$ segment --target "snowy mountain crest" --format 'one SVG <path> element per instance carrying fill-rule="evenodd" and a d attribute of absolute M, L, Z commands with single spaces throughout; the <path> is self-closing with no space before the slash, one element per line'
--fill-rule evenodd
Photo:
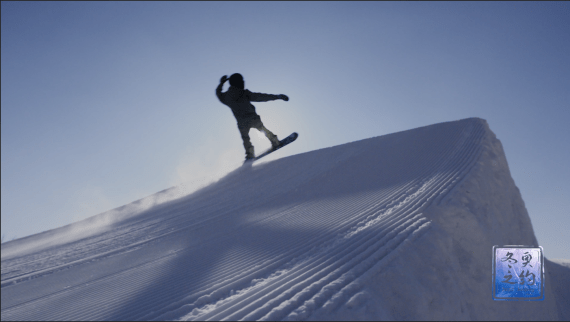
<path fill-rule="evenodd" d="M 539 303 L 494 302 L 491 297 L 491 258 L 493 245 L 538 245 L 522 198 L 511 177 L 502 146 L 483 119 L 471 118 L 458 121 L 442 123 L 296 155 L 252 167 L 239 168 L 218 181 L 192 194 L 174 198 L 175 188 L 164 191 L 143 200 L 71 225 L 11 242 L 2 245 L 2 320 L 56 319 L 61 320 L 208 320 L 440 319 L 568 319 L 566 288 L 550 286 L 548 279 L 568 276 L 569 267 L 547 261 L 546 299 Z"/>

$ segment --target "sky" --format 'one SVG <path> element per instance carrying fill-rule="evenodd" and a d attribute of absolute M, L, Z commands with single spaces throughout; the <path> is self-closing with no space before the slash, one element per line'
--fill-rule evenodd
<path fill-rule="evenodd" d="M 570 112 L 570 5 L 566 2 L 12 2 L 1 2 L 1 231 L 6 241 L 59 227 L 114 208 L 182 183 L 193 190 L 241 165 L 245 155 L 236 122 L 230 110 L 216 99 L 215 89 L 223 75 L 243 74 L 246 88 L 254 92 L 289 95 L 290 100 L 254 103 L 265 126 L 281 138 L 298 131 L 298 141 L 270 156 L 265 161 L 427 125 L 471 117 L 484 118 L 503 145 L 513 178 L 521 192 L 538 240 L 548 258 L 570 258 L 570 215 L 569 124 Z M 254 129 L 249 133 L 258 154 L 271 144 Z"/>

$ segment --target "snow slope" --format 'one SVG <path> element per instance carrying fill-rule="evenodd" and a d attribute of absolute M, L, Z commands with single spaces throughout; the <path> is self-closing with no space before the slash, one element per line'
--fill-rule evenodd
<path fill-rule="evenodd" d="M 173 188 L 74 224 L 10 242 L 2 245 L 2 320 L 187 320 L 374 319 L 569 319 L 567 289 L 570 268 L 562 263 L 547 262 L 546 300 L 541 302 L 496 302 L 491 299 L 491 246 L 496 245 L 538 245 L 522 199 L 510 175 L 502 147 L 484 120 L 472 118 L 453 122 L 443 123 L 332 147 L 251 166 L 240 167 L 218 181 L 192 194 L 185 194 L 182 188 Z"/>

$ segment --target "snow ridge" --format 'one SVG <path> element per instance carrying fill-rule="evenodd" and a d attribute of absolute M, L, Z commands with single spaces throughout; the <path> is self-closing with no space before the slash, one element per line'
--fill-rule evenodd
<path fill-rule="evenodd" d="M 215 183 L 191 195 L 158 205 L 141 213 L 113 223 L 103 232 L 39 251 L 2 258 L 2 320 L 56 319 L 61 320 L 288 320 L 310 319 L 313 314 L 332 312 L 341 305 L 358 302 L 367 277 L 379 271 L 429 229 L 432 223 L 422 213 L 429 206 L 440 202 L 469 175 L 483 149 L 481 142 L 487 130 L 485 120 L 473 118 L 459 121 L 443 123 L 310 152 L 251 167 L 241 167 Z M 17 254 L 18 247 L 25 248 L 24 242 L 2 245 L 12 248 L 10 254 Z M 39 234 L 29 239 L 36 243 L 43 237 Z"/>

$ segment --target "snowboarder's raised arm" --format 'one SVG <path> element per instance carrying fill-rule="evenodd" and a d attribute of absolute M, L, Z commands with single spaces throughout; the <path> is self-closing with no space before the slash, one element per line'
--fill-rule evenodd
<path fill-rule="evenodd" d="M 227 80 L 227 76 L 223 76 L 220 80 L 220 83 L 216 89 L 216 95 L 221 102 L 223 103 L 222 98 L 222 89 L 224 84 Z"/>
<path fill-rule="evenodd" d="M 257 102 L 263 102 L 281 99 L 285 101 L 289 101 L 287 96 L 282 94 L 276 95 L 272 94 L 256 93 L 248 91 L 250 93 L 248 93 L 250 101 Z"/>

